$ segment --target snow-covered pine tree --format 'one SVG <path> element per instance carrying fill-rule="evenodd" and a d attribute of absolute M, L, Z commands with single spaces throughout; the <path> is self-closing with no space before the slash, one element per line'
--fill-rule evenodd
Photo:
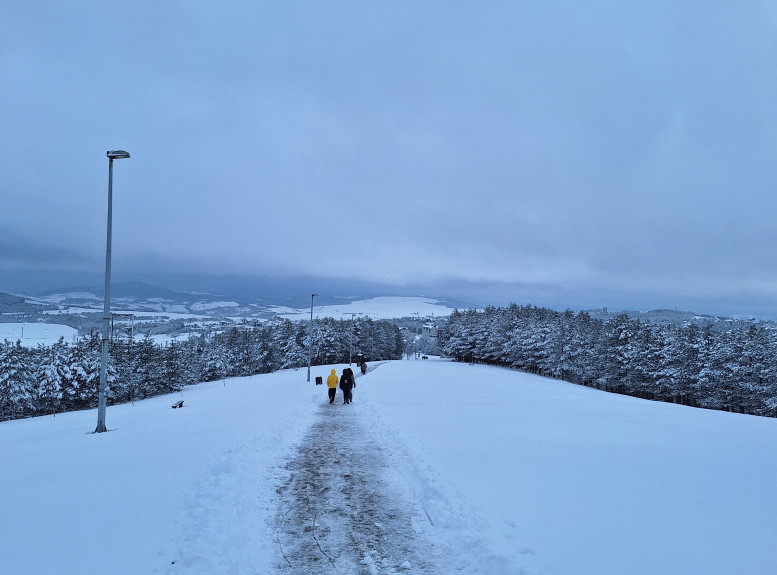
<path fill-rule="evenodd" d="M 49 348 L 40 350 L 40 360 L 37 365 L 35 394 L 36 412 L 43 414 L 56 413 L 62 409 L 63 389 L 67 387 L 68 383 L 72 378 L 71 368 L 68 361 L 69 357 L 66 344 L 62 336 L 58 341 Z"/>
<path fill-rule="evenodd" d="M 13 344 L 5 340 L 0 347 L 0 420 L 11 419 L 31 414 L 34 408 L 33 387 L 32 373 L 27 359 L 28 351 L 22 346 L 20 340 Z"/>

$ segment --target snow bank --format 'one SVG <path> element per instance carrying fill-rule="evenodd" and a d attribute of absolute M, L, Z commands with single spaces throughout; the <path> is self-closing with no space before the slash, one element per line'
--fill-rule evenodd
<path fill-rule="evenodd" d="M 0 552 L 5 573 L 78 575 L 95 572 L 106 574 L 168 573 L 244 573 L 244 565 L 259 564 L 274 552 L 271 540 L 263 538 L 272 492 L 267 471 L 279 463 L 311 423 L 313 408 L 312 384 L 305 383 L 305 372 L 300 370 L 265 376 L 227 380 L 186 388 L 183 393 L 107 408 L 108 433 L 94 434 L 96 411 L 76 412 L 0 424 L 0 483 L 6 492 L 0 522 Z M 184 398 L 184 409 L 171 409 L 172 402 Z"/>
<path fill-rule="evenodd" d="M 412 454 L 413 468 L 407 472 L 419 477 L 434 525 L 449 525 L 476 554 L 472 558 L 485 566 L 491 557 L 505 557 L 533 572 L 539 564 L 557 574 L 607 575 L 773 573 L 777 558 L 774 542 L 777 531 L 777 456 L 773 448 L 777 433 L 777 420 L 700 410 L 620 396 L 496 367 L 464 365 L 432 360 L 397 362 L 371 373 L 359 387 L 359 402 L 365 405 L 376 426 L 387 426 L 399 451 Z"/>

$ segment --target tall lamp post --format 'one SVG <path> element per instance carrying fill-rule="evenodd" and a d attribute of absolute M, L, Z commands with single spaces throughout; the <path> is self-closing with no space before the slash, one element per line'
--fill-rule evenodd
<path fill-rule="evenodd" d="M 352 317 L 351 321 L 352 321 L 350 332 L 349 341 L 349 367 L 352 363 L 352 358 L 353 336 L 353 332 L 355 324 L 354 317 L 361 314 L 352 312 L 350 314 Z"/>
<path fill-rule="evenodd" d="M 106 151 L 109 162 L 108 202 L 107 225 L 106 262 L 104 296 L 103 329 L 101 341 L 101 356 L 100 375 L 98 395 L 98 419 L 95 434 L 107 431 L 105 422 L 106 408 L 107 371 L 111 316 L 110 307 L 111 248 L 112 226 L 112 183 L 113 163 L 114 159 L 130 158 L 130 154 L 122 150 Z"/>
<path fill-rule="evenodd" d="M 312 355 L 312 342 L 313 320 L 313 302 L 314 298 L 319 295 L 315 293 L 311 295 L 310 323 L 310 329 L 308 341 L 308 361 L 307 378 L 307 382 L 310 382 L 311 367 Z"/>

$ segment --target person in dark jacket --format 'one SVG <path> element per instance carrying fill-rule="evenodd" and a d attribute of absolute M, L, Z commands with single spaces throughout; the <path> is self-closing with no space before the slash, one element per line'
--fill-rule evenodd
<path fill-rule="evenodd" d="M 349 373 L 353 384 L 350 392 L 349 393 L 349 403 L 353 401 L 353 389 L 355 389 L 356 385 L 356 378 L 351 368 L 349 366 L 348 371 Z"/>
<path fill-rule="evenodd" d="M 343 404 L 349 404 L 352 400 L 352 390 L 355 386 L 355 382 L 353 372 L 350 368 L 345 368 L 340 379 L 340 383 L 339 387 L 343 392 L 344 400 Z"/>

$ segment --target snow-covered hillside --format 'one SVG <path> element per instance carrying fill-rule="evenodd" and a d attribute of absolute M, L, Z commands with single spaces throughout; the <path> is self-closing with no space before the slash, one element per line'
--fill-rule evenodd
<path fill-rule="evenodd" d="M 453 308 L 446 306 L 437 300 L 423 297 L 392 297 L 386 296 L 346 302 L 341 305 L 332 305 L 314 306 L 312 311 L 314 318 L 330 317 L 336 319 L 351 319 L 355 316 L 368 316 L 374 319 L 388 319 L 418 316 L 423 317 L 446 317 L 453 312 Z M 282 317 L 286 317 L 293 320 L 298 319 L 309 319 L 310 309 L 273 308 L 275 312 Z"/>
<path fill-rule="evenodd" d="M 260 321 L 276 317 L 305 321 L 310 319 L 310 307 L 299 308 L 274 305 L 242 305 L 232 301 L 202 301 L 182 303 L 155 298 L 113 298 L 112 311 L 116 316 L 117 329 L 129 331 L 131 325 L 137 326 L 135 337 L 140 338 L 149 333 L 158 344 L 164 344 L 175 339 L 185 339 L 196 333 L 244 322 L 249 319 Z M 79 292 L 70 294 L 57 294 L 34 299 L 15 295 L 13 317 L 27 319 L 13 323 L 0 323 L 0 344 L 5 338 L 13 342 L 21 338 L 22 346 L 52 345 L 62 334 L 69 343 L 77 336 L 78 330 L 57 324 L 57 316 L 66 315 L 73 326 L 77 325 L 83 334 L 90 330 L 102 330 L 102 300 L 92 294 Z M 448 317 L 453 311 L 452 303 L 420 296 L 416 297 L 378 297 L 363 299 L 342 298 L 341 304 L 314 305 L 313 316 L 317 319 L 329 317 L 340 320 L 368 317 L 373 320 L 413 317 L 420 319 Z"/>
<path fill-rule="evenodd" d="M 222 296 L 177 292 L 140 284 L 119 284 L 111 299 L 111 308 L 114 313 L 132 314 L 136 320 L 167 318 L 172 319 L 243 318 L 266 319 L 275 316 L 287 317 L 291 319 L 308 319 L 310 312 L 309 299 L 293 299 L 298 304 L 288 303 L 288 298 L 256 298 L 252 300 L 242 299 L 238 302 Z M 369 316 L 374 319 L 383 319 L 418 316 L 423 317 L 449 315 L 456 306 L 472 307 L 468 304 L 420 296 L 390 296 L 376 297 L 338 296 L 317 297 L 314 303 L 314 317 L 351 318 L 352 314 Z M 34 297 L 26 296 L 10 296 L 9 308 L 15 313 L 36 313 L 40 315 L 88 314 L 103 310 L 103 296 L 87 291 L 75 291 Z M 285 303 L 271 303 L 281 300 Z"/>
<path fill-rule="evenodd" d="M 78 412 L 0 424 L 0 483 L 5 491 L 0 523 L 0 552 L 4 572 L 19 574 L 71 574 L 378 573 L 613 575 L 768 574 L 777 563 L 774 540 L 777 529 L 777 457 L 774 452 L 777 420 L 707 411 L 628 398 L 503 369 L 430 360 L 379 363 L 358 380 L 352 405 L 327 404 L 323 387 L 307 383 L 305 369 L 190 386 L 181 393 L 107 409 L 109 433 L 94 434 L 96 411 Z M 329 367 L 314 367 L 312 375 L 328 375 Z M 179 398 L 185 401 L 183 410 L 169 408 Z"/>

